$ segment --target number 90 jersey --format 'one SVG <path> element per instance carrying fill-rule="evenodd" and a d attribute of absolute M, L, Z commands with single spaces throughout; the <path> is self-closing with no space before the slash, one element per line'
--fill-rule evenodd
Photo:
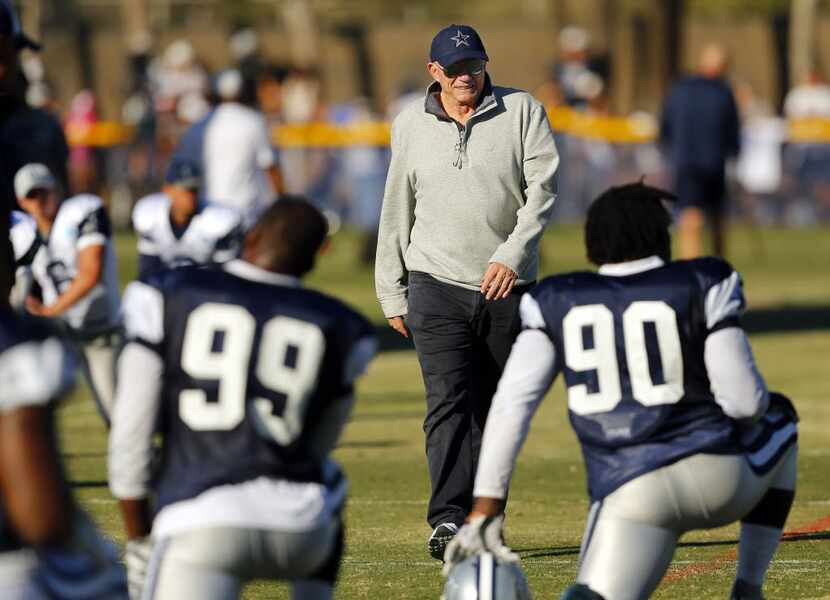
<path fill-rule="evenodd" d="M 696 453 L 740 452 L 735 441 L 734 422 L 723 412 L 712 393 L 704 359 L 706 336 L 723 328 L 739 326 L 738 318 L 745 306 L 739 275 L 724 260 L 709 258 L 663 264 L 658 258 L 651 258 L 653 268 L 625 275 L 580 272 L 547 278 L 530 292 L 541 312 L 538 324 L 525 321 L 524 326 L 543 329 L 553 342 L 567 387 L 570 419 L 584 450 L 590 495 L 598 500 L 634 477 Z"/>
<path fill-rule="evenodd" d="M 163 440 L 161 469 L 157 479 L 157 508 L 196 496 L 211 487 L 240 483 L 264 476 L 300 482 L 328 483 L 323 474 L 327 450 L 315 446 L 318 431 L 332 424 L 324 422 L 327 411 L 336 403 L 350 400 L 354 378 L 363 372 L 376 347 L 372 326 L 362 316 L 331 297 L 299 287 L 299 280 L 265 271 L 238 259 L 218 268 L 187 267 L 158 273 L 142 283 L 132 283 L 125 295 L 125 323 L 129 341 L 141 343 L 160 355 L 164 364 L 160 409 L 160 428 Z"/>

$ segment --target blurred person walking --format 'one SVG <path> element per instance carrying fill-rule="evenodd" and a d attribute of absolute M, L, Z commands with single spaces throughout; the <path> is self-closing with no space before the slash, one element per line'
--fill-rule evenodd
<path fill-rule="evenodd" d="M 186 131 L 174 154 L 174 160 L 188 160 L 200 166 L 204 177 L 204 195 L 210 202 L 231 207 L 241 213 L 245 229 L 250 228 L 257 219 L 274 201 L 277 194 L 284 193 L 282 175 L 277 163 L 275 151 L 270 142 L 268 129 L 261 113 L 240 101 L 244 80 L 238 70 L 230 69 L 217 74 L 213 89 L 220 102 L 209 114 Z"/>
<path fill-rule="evenodd" d="M 426 388 L 427 410 L 424 425 L 429 470 L 432 487 L 427 519 L 433 530 L 427 544 L 430 554 L 438 560 L 471 509 L 473 483 L 482 433 L 493 393 L 519 328 L 518 306 L 521 294 L 534 283 L 539 265 L 538 246 L 556 200 L 554 177 L 559 161 L 551 128 L 542 104 L 522 90 L 493 86 L 485 68 L 489 59 L 478 33 L 467 25 L 450 25 L 435 34 L 427 68 L 433 80 L 424 102 L 407 105 L 393 122 L 391 158 L 383 202 L 375 274 L 377 295 L 390 327 L 407 338 L 412 333 Z"/>
<path fill-rule="evenodd" d="M 711 232 L 714 255 L 723 256 L 725 252 L 724 220 L 726 209 L 725 165 L 727 160 L 738 155 L 740 148 L 740 124 L 735 98 L 724 76 L 728 66 L 728 57 L 724 48 L 716 44 L 708 44 L 701 53 L 698 74 L 679 80 L 671 89 L 665 102 L 660 129 L 660 141 L 667 153 L 673 172 L 680 213 L 678 221 L 681 258 L 694 258 L 703 254 L 702 232 L 707 222 Z"/>

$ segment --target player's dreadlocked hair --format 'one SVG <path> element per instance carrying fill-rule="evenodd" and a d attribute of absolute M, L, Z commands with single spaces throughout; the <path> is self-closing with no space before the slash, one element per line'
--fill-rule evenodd
<path fill-rule="evenodd" d="M 674 195 L 666 191 L 646 185 L 641 181 L 608 189 L 595 200 L 589 209 L 585 226 L 585 240 L 588 260 L 597 265 L 625 262 L 656 255 L 669 262 L 671 254 L 671 243 L 669 230 L 672 218 L 662 201 L 677 199 Z"/>
<path fill-rule="evenodd" d="M 259 219 L 249 234 L 257 239 L 257 250 L 259 257 L 259 264 L 277 272 L 298 276 L 302 276 L 313 268 L 316 253 L 324 242 L 328 233 L 328 224 L 323 214 L 302 196 L 283 195 Z"/>

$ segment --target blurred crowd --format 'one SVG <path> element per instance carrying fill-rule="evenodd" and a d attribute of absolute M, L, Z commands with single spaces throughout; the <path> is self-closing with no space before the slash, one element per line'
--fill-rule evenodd
<path fill-rule="evenodd" d="M 323 122 L 340 126 L 391 120 L 404 104 L 423 97 L 422 80 L 402 81 L 398 95 L 384 108 L 365 97 L 334 104 L 325 101 L 320 73 L 314 69 L 281 63 L 264 56 L 255 30 L 241 29 L 228 38 L 230 62 L 223 70 L 211 73 L 188 40 L 179 39 L 138 65 L 120 119 L 138 132 L 129 147 L 103 149 L 71 145 L 67 178 L 72 191 L 97 191 L 111 198 L 113 216 L 128 215 L 131 202 L 159 186 L 165 167 L 184 130 L 206 117 L 218 102 L 236 102 L 257 111 L 272 130 L 275 125 Z M 830 218 L 830 144 L 789 142 L 787 119 L 830 118 L 830 89 L 819 68 L 812 69 L 803 84 L 790 89 L 780 113 L 769 98 L 760 97 L 741 73 L 729 72 L 741 119 L 741 151 L 728 166 L 730 212 L 757 222 L 806 225 Z M 272 148 L 280 164 L 285 192 L 306 194 L 315 200 L 334 224 L 346 223 L 367 232 L 366 260 L 371 260 L 372 237 L 377 227 L 388 159 L 388 148 L 371 144 L 343 147 L 276 147 Z M 645 176 L 655 185 L 672 185 L 660 143 L 623 144 L 556 133 L 562 160 L 559 172 L 560 200 L 557 217 L 566 220 L 580 220 L 590 200 L 608 185 Z M 610 116 L 611 56 L 595 51 L 589 32 L 571 25 L 558 32 L 558 53 L 547 80 L 531 91 L 548 107 L 565 107 L 585 115 Z M 40 57 L 31 54 L 24 62 L 28 103 L 53 114 L 77 133 L 100 120 L 95 94 L 81 89 L 60 115 Z M 657 131 L 659 114 L 638 113 L 634 116 Z"/>

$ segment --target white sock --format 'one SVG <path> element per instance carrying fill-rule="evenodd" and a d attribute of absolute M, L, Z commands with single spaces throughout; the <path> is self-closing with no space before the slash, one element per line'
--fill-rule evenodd
<path fill-rule="evenodd" d="M 739 557 L 737 571 L 737 578 L 748 583 L 761 586 L 763 582 L 772 559 L 777 549 L 782 533 L 782 529 L 745 523 L 741 523 L 739 550 Z"/>

